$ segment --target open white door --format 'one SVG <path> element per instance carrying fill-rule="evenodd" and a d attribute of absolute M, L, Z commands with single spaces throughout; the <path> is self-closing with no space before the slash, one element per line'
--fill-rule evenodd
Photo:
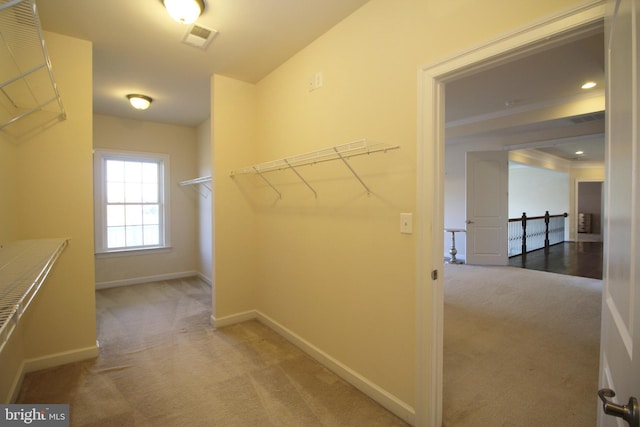
<path fill-rule="evenodd" d="M 490 152 L 468 152 L 466 156 L 466 249 L 466 260 L 467 264 L 486 265 L 508 265 L 508 151 L 492 151 Z"/>
<path fill-rule="evenodd" d="M 638 101 L 640 81 L 637 72 L 639 42 L 637 20 L 640 16 L 640 0 L 610 0 L 605 23 L 607 68 L 607 160 L 605 245 L 600 374 L 600 399 L 614 402 L 607 412 L 618 412 L 621 416 L 627 409 L 629 419 L 626 423 L 613 415 L 606 415 L 603 407 L 598 412 L 598 426 L 628 426 L 639 427 L 638 410 L 630 405 L 632 396 L 640 398 L 640 184 L 640 145 L 638 141 Z M 613 397 L 602 389 L 611 389 L 617 394 Z"/>

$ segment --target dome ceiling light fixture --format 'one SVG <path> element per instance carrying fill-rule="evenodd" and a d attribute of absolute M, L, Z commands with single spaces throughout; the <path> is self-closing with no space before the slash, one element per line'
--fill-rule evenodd
<path fill-rule="evenodd" d="M 585 82 L 581 87 L 583 89 L 589 89 L 593 88 L 598 85 L 593 81 L 587 81 L 589 82 Z"/>
<path fill-rule="evenodd" d="M 153 101 L 151 97 L 145 95 L 137 94 L 129 94 L 125 97 L 127 97 L 129 101 L 133 108 L 140 110 L 144 110 L 148 109 L 152 101 Z"/>
<path fill-rule="evenodd" d="M 204 0 L 162 0 L 165 8 L 171 17 L 178 22 L 182 24 L 193 24 L 203 12 L 205 8 Z"/>

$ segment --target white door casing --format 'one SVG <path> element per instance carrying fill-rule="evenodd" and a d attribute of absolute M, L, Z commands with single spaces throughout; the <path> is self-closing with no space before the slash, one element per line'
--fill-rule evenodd
<path fill-rule="evenodd" d="M 604 1 L 594 0 L 502 36 L 475 48 L 438 62 L 420 67 L 418 74 L 418 129 L 416 177 L 417 200 L 416 325 L 416 387 L 415 426 L 439 427 L 442 423 L 442 366 L 443 338 L 443 274 L 432 276 L 434 270 L 443 271 L 442 249 L 444 244 L 444 143 L 445 128 L 444 114 L 446 82 L 513 58 L 546 44 L 561 43 L 563 39 L 571 37 L 601 25 L 605 12 Z"/>
<path fill-rule="evenodd" d="M 466 254 L 466 263 L 478 265 L 508 265 L 508 151 L 489 151 L 487 152 L 467 152 L 466 157 L 466 241 L 467 245 Z"/>
<path fill-rule="evenodd" d="M 613 389 L 617 396 L 611 400 L 618 404 L 627 404 L 630 396 L 640 397 L 640 280 L 640 221 L 639 217 L 640 211 L 640 145 L 638 141 L 638 108 L 639 86 L 638 71 L 639 27 L 637 21 L 640 11 L 640 0 L 611 0 L 608 5 L 605 26 L 607 93 L 606 167 L 604 273 L 599 387 Z M 598 414 L 598 427 L 627 425 L 619 419 L 606 415 L 599 409 Z"/>

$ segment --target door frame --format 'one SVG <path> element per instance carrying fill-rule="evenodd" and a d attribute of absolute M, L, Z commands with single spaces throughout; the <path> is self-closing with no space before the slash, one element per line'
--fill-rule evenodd
<path fill-rule="evenodd" d="M 445 128 L 444 114 L 445 98 L 445 84 L 457 78 L 472 74 L 586 35 L 602 27 L 606 6 L 605 0 L 597 0 L 565 11 L 499 37 L 479 46 L 439 62 L 422 66 L 418 69 L 418 111 L 416 183 L 417 240 L 416 255 L 416 390 L 415 425 L 437 427 L 442 424 L 443 382 L 443 322 L 444 302 L 443 273 L 444 263 L 442 253 L 444 245 L 444 140 Z"/>

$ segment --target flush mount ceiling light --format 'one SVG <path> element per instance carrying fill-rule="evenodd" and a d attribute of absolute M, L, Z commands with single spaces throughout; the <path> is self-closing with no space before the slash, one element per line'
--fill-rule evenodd
<path fill-rule="evenodd" d="M 190 24 L 196 21 L 197 19 L 203 12 L 205 7 L 204 0 L 162 0 L 165 7 L 170 16 L 179 23 L 186 24 Z"/>
<path fill-rule="evenodd" d="M 593 88 L 597 85 L 596 83 L 592 81 L 587 81 L 589 82 L 585 82 L 581 87 L 583 89 L 589 89 Z"/>
<path fill-rule="evenodd" d="M 584 151 L 580 150 L 579 150 L 574 153 L 577 155 L 583 155 L 584 153 Z"/>
<path fill-rule="evenodd" d="M 145 95 L 137 94 L 128 94 L 127 97 L 131 105 L 135 108 L 139 110 L 146 110 L 150 105 L 153 99 Z"/>

